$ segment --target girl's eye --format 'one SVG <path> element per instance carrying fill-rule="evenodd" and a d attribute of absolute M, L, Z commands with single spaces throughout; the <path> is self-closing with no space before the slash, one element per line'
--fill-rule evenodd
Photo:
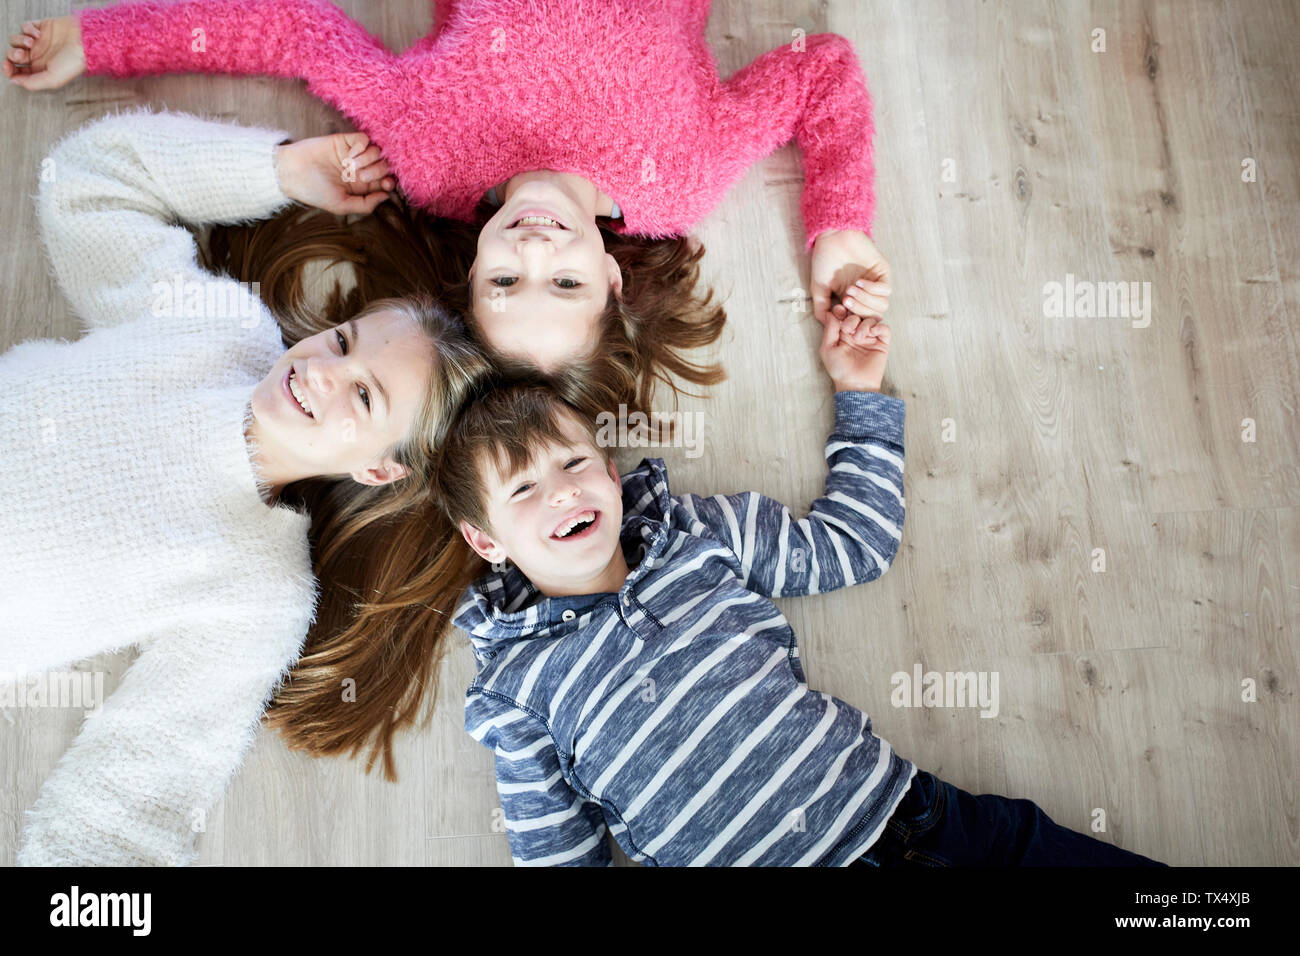
<path fill-rule="evenodd" d="M 335 328 L 336 337 L 343 355 L 347 355 L 347 342 L 346 337 L 341 331 L 341 329 Z M 358 392 L 367 410 L 371 411 L 371 403 L 367 389 L 363 385 L 358 385 Z"/>
<path fill-rule="evenodd" d="M 579 288 L 582 284 L 580 281 L 567 277 L 562 277 L 555 280 L 555 284 L 560 288 L 569 289 Z M 508 287 L 513 285 L 517 281 L 515 277 L 511 276 L 498 276 L 490 279 L 491 284 L 498 287 Z"/>

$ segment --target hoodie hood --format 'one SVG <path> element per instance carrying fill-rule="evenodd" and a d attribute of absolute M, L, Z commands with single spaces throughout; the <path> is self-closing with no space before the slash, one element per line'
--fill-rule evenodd
<path fill-rule="evenodd" d="M 538 637 L 551 637 L 578 629 L 594 605 L 611 595 L 597 594 L 550 597 L 541 594 L 518 568 L 508 561 L 498 569 L 489 570 L 468 588 L 456 611 L 454 624 L 468 633 L 478 662 L 485 663 L 513 641 Z M 674 509 L 663 459 L 643 459 L 639 466 L 621 477 L 623 513 L 620 537 L 631 570 L 623 588 L 633 584 L 654 567 L 668 537 L 668 529 Z"/>

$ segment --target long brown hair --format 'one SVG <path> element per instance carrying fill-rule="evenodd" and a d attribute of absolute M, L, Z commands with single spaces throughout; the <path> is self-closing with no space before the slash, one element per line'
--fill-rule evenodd
<path fill-rule="evenodd" d="M 294 208 L 276 219 L 250 225 L 213 227 L 206 241 L 207 264 L 259 285 L 259 293 L 279 321 L 285 346 L 358 315 L 392 309 L 416 321 L 433 343 L 436 359 L 430 385 L 408 437 L 388 453 L 409 469 L 407 476 L 384 486 L 367 486 L 349 479 L 314 478 L 287 485 L 280 500 L 305 507 L 311 516 L 309 536 L 314 572 L 321 586 L 317 613 L 300 658 L 278 690 L 263 720 L 293 748 L 317 756 L 355 754 L 368 745 L 367 773 L 382 753 L 386 779 L 397 780 L 392 744 L 395 731 L 427 721 L 436 704 L 438 677 L 451 632 L 452 610 L 479 565 L 433 499 L 431 478 L 436 453 L 454 413 L 489 369 L 488 360 L 469 337 L 462 321 L 435 297 L 464 264 L 465 235 L 450 222 L 442 242 L 430 241 L 431 267 L 422 273 L 392 276 L 382 267 L 387 243 L 370 249 L 356 244 L 343 220 Z M 309 265 L 356 265 L 357 285 L 345 293 L 336 280 L 323 309 L 309 301 L 305 272 Z"/>
<path fill-rule="evenodd" d="M 396 779 L 391 740 L 395 730 L 417 723 L 421 701 L 427 700 L 426 721 L 436 703 L 436 684 L 456 600 L 482 565 L 433 500 L 432 481 L 419 491 L 413 475 L 401 481 L 404 505 L 371 515 L 370 495 L 349 483 L 299 482 L 283 492 L 309 509 L 314 570 L 321 585 L 321 602 L 302 657 L 277 695 L 265 719 L 292 747 L 316 756 L 356 752 L 371 742 L 367 771 L 382 752 L 386 778 Z M 478 231 L 494 210 L 481 203 L 476 224 L 437 219 L 407 205 L 396 195 L 367 216 L 349 221 L 319 210 L 292 207 L 272 218 L 247 225 L 211 227 L 205 246 L 209 266 L 258 285 L 261 296 L 281 324 L 286 345 L 339 324 L 376 300 L 427 294 L 459 316 L 468 316 L 471 303 L 469 270 L 476 256 Z M 601 226 L 605 246 L 623 271 L 623 299 L 610 296 L 600 322 L 600 346 L 592 357 L 560 368 L 544 378 L 570 404 L 592 419 L 602 411 L 649 412 L 657 384 L 668 384 L 676 397 L 682 382 L 709 386 L 726 378 L 720 364 L 695 362 L 684 353 L 716 342 L 726 322 L 725 312 L 710 290 L 696 294 L 703 248 L 683 238 L 653 240 L 622 235 Z M 309 299 L 312 269 L 350 271 L 354 285 L 329 284 L 322 303 Z M 496 356 L 478 346 L 507 375 L 532 377 L 536 369 Z M 356 680 L 357 702 L 343 701 L 342 680 Z"/>
<path fill-rule="evenodd" d="M 705 248 L 685 237 L 650 239 L 618 233 L 608 228 L 609 219 L 597 219 L 606 248 L 624 275 L 621 300 L 611 292 L 599 321 L 598 345 L 593 354 L 554 369 L 548 377 L 567 402 L 593 417 L 603 411 L 617 413 L 619 406 L 649 415 L 659 385 L 667 386 L 675 401 L 679 393 L 692 394 L 686 386 L 712 386 L 726 378 L 721 363 L 695 360 L 689 353 L 714 344 L 724 329 L 727 314 L 711 288 L 700 290 L 699 264 Z M 372 298 L 402 295 L 414 287 L 427 289 L 468 322 L 470 333 L 501 371 L 521 378 L 537 373 L 529 363 L 495 353 L 479 334 L 473 320 L 469 270 L 476 256 L 478 231 L 495 210 L 485 202 L 477 207 L 478 224 L 434 218 L 394 197 L 370 215 L 348 223 L 320 210 L 293 209 L 272 219 L 238 229 L 252 261 L 261 266 L 262 298 L 286 304 L 300 300 L 306 267 L 323 259 L 352 265 L 358 286 L 346 294 L 332 294 L 321 310 L 306 316 L 301 305 L 290 305 L 297 318 L 336 324 Z"/>

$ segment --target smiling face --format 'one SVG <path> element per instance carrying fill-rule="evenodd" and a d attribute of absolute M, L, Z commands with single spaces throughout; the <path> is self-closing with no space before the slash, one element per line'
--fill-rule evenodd
<path fill-rule="evenodd" d="M 611 290 L 621 295 L 622 275 L 616 260 L 607 253 L 593 214 L 585 210 L 562 180 L 531 179 L 517 186 L 480 232 L 475 262 L 470 273 L 474 319 L 484 339 L 501 354 L 528 360 L 545 373 L 565 362 L 589 355 L 595 349 L 596 319 L 604 312 Z"/>
<path fill-rule="evenodd" d="M 253 393 L 252 406 L 260 449 L 268 468 L 284 480 L 348 474 L 363 484 L 380 485 L 401 477 L 406 469 L 385 454 L 408 435 L 428 387 L 435 359 L 433 344 L 414 319 L 393 310 L 371 313 L 304 339 L 285 352 Z"/>
<path fill-rule="evenodd" d="M 480 464 L 488 529 L 478 529 L 463 521 L 460 527 L 467 541 L 482 558 L 494 562 L 511 559 L 540 592 L 549 596 L 598 593 L 616 591 L 628 574 L 619 541 L 623 513 L 621 483 L 612 459 L 608 464 L 581 423 L 568 413 L 560 420 L 565 442 L 548 442 L 536 448 L 531 462 L 505 477 L 488 460 Z"/>

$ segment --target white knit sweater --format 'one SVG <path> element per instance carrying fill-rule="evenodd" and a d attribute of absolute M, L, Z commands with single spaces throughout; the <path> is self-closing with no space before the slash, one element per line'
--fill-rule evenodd
<path fill-rule="evenodd" d="M 141 652 L 99 713 L 90 715 L 28 812 L 18 859 L 19 864 L 176 864 L 193 862 L 201 816 L 217 802 L 250 745 L 273 689 L 298 656 L 317 604 L 304 513 L 265 503 L 243 433 L 253 389 L 284 351 L 277 324 L 259 301 L 243 312 L 213 296 L 216 315 L 168 308 L 163 287 L 197 281 L 224 293 L 237 284 L 200 269 L 192 236 L 174 222 L 230 222 L 265 217 L 288 201 L 277 184 L 273 150 L 286 133 L 212 122 L 185 115 L 132 112 L 104 118 L 65 138 L 46 161 L 38 202 L 43 237 L 57 282 L 89 330 L 78 342 L 29 341 L 0 356 L 0 385 L 8 410 L 0 424 L 0 672 L 37 672 L 133 645 Z"/>

